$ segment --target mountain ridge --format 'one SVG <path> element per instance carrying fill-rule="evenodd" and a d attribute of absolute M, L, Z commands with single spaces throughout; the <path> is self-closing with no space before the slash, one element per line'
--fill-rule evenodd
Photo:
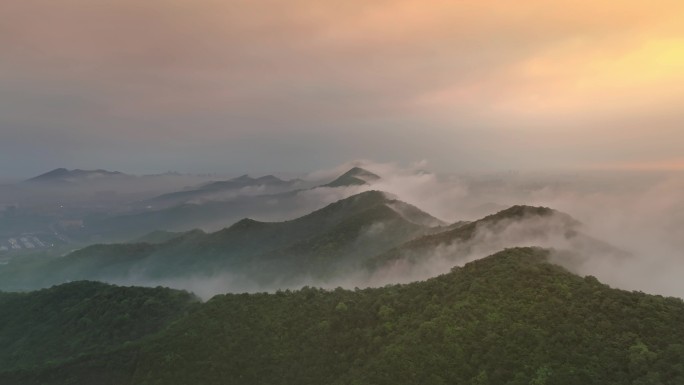
<path fill-rule="evenodd" d="M 586 262 L 587 255 L 601 250 L 608 257 L 619 259 L 629 257 L 628 253 L 588 236 L 581 231 L 581 223 L 565 213 L 546 207 L 539 207 L 523 205 L 515 205 L 475 221 L 458 223 L 447 227 L 446 231 L 429 234 L 408 241 L 369 260 L 366 266 L 370 271 L 378 271 L 399 264 L 404 269 L 411 269 L 436 257 L 445 258 L 455 264 L 477 252 L 490 253 L 502 248 L 523 245 L 539 245 L 560 244 L 564 248 L 570 246 L 574 253 L 564 253 L 568 263 L 579 264 Z"/>
<path fill-rule="evenodd" d="M 71 170 L 64 168 L 57 168 L 26 180 L 25 183 L 75 183 L 101 179 L 114 178 L 131 178 L 134 176 L 117 171 L 110 171 L 102 169 L 89 170 L 75 169 Z"/>
<path fill-rule="evenodd" d="M 366 185 L 370 182 L 376 181 L 382 178 L 381 177 L 367 170 L 357 166 L 351 169 L 340 176 L 336 179 L 326 184 L 322 185 L 322 187 L 344 187 L 351 186 Z"/>
<path fill-rule="evenodd" d="M 262 190 L 260 185 L 250 185 L 246 187 L 256 190 L 240 195 L 233 188 L 222 192 L 203 190 L 195 188 L 161 195 L 149 200 L 138 202 L 132 212 L 96 218 L 87 223 L 86 232 L 91 237 L 105 238 L 110 241 L 121 241 L 142 236 L 157 230 L 180 232 L 200 227 L 207 230 L 216 228 L 216 222 L 231 223 L 246 216 L 263 215 L 271 215 L 275 212 L 288 212 L 297 206 L 308 206 L 300 201 L 299 196 L 321 188 L 334 188 L 326 185 L 321 185 L 309 188 L 298 188 L 302 181 L 296 179 L 291 181 L 276 182 L 276 192 L 267 189 Z M 244 175 L 237 178 L 242 180 L 240 186 L 245 187 L 243 183 L 256 183 L 256 179 Z M 223 182 L 211 182 L 205 187 L 210 190 L 213 183 L 217 183 L 225 187 L 236 182 L 227 181 Z M 272 180 L 268 175 L 262 178 Z M 337 188 L 347 186 L 340 184 Z"/>
<path fill-rule="evenodd" d="M 66 280 L 95 279 L 118 283 L 132 275 L 148 281 L 199 274 L 207 275 L 221 272 L 244 273 L 259 282 L 290 281 L 307 274 L 309 267 L 295 262 L 304 259 L 312 261 L 316 271 L 327 276 L 335 272 L 334 266 L 355 265 L 383 250 L 415 237 L 435 230 L 425 224 L 439 223 L 437 219 L 380 191 L 367 191 L 338 201 L 295 219 L 279 222 L 263 222 L 245 218 L 228 227 L 212 233 L 197 230 L 179 234 L 163 232 L 152 233 L 141 240 L 148 243 L 130 243 L 90 246 L 58 259 L 48 261 L 38 270 L 26 271 L 23 275 L 17 272 L 3 281 L 5 286 L 14 281 L 17 287 L 25 287 L 33 282 L 54 284 Z M 411 219 L 399 213 L 397 208 L 412 212 Z M 288 267 L 279 270 L 272 266 Z M 275 260 L 271 267 L 267 265 Z"/>
<path fill-rule="evenodd" d="M 98 352 L 65 362 L 26 370 L 0 370 L 0 382 L 9 385 L 57 385 L 89 382 L 105 385 L 131 385 L 157 383 L 172 385 L 189 383 L 250 385 L 321 384 L 337 385 L 359 383 L 386 385 L 462 383 L 481 384 L 571 384 L 594 385 L 649 384 L 678 385 L 684 381 L 684 345 L 678 342 L 684 340 L 684 304 L 683 300 L 614 289 L 589 276 L 582 277 L 550 262 L 550 251 L 538 248 L 510 248 L 424 281 L 369 289 L 325 290 L 306 287 L 296 291 L 281 291 L 271 294 L 219 294 L 154 336 L 110 351 Z"/>

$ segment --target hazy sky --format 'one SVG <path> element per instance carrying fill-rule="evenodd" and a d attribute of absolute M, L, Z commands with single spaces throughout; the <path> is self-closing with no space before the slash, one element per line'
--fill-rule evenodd
<path fill-rule="evenodd" d="M 552 168 L 684 168 L 684 3 L 680 0 L 559 1 L 537 0 L 339 0 L 1 0 L 0 11 L 0 175 L 9 176 L 31 175 L 56 167 L 105 168 L 133 172 L 151 172 L 171 170 L 220 172 L 309 171 L 356 158 L 403 161 L 426 159 L 439 171 Z"/>

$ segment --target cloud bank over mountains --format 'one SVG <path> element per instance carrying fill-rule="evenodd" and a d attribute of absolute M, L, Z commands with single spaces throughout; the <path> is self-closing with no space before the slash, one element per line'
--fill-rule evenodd
<path fill-rule="evenodd" d="M 251 2 L 202 0 L 146 1 L 120 0 L 88 1 L 11 0 L 0 3 L 4 58 L 0 63 L 0 124 L 3 134 L 0 157 L 9 176 L 33 175 L 50 163 L 75 168 L 87 164 L 100 164 L 131 173 L 158 173 L 171 169 L 186 172 L 254 172 L 302 170 L 315 163 L 328 167 L 351 158 L 367 156 L 387 160 L 430 159 L 438 170 L 566 168 L 682 168 L 684 164 L 677 143 L 681 142 L 682 104 L 684 99 L 683 4 L 675 0 L 603 2 L 579 1 L 509 3 L 501 1 L 386 0 L 333 2 L 308 0 Z"/>
<path fill-rule="evenodd" d="M 681 256 L 684 212 L 679 193 L 684 186 L 684 176 L 679 173 L 630 172 L 610 173 L 598 171 L 572 174 L 516 173 L 439 174 L 430 172 L 430 163 L 422 161 L 406 165 L 359 160 L 306 174 L 299 179 L 285 180 L 270 175 L 255 177 L 243 176 L 227 180 L 214 180 L 136 202 L 129 208 L 87 220 L 74 236 L 129 243 L 79 251 L 77 262 L 93 262 L 71 271 L 64 269 L 64 279 L 72 279 L 70 273 L 81 271 L 80 279 L 104 279 L 118 284 L 163 285 L 189 289 L 206 297 L 224 291 L 259 291 L 306 285 L 328 287 L 363 287 L 425 279 L 506 248 L 532 246 L 552 248 L 558 262 L 578 273 L 595 275 L 616 287 L 681 296 L 684 289 L 677 277 L 684 273 Z M 201 263 L 195 273 L 187 266 L 178 272 L 163 266 L 194 264 L 206 258 L 220 265 L 252 260 L 270 262 L 249 267 L 219 269 L 208 275 Z M 122 253 L 136 261 L 131 266 L 115 264 L 114 275 L 108 273 L 113 267 L 106 261 Z M 103 176 L 67 187 L 91 189 L 90 183 L 102 183 Z M 44 194 L 50 188 L 48 182 L 21 184 L 22 188 L 39 187 Z M 289 227 L 292 236 L 276 244 L 270 235 L 283 234 Z M 259 238 L 265 241 L 238 248 L 234 242 Z M 274 262 L 286 264 L 275 270 L 284 276 L 272 277 Z M 312 272 L 288 266 L 317 266 Z M 119 185 L 129 179 L 114 174 Z M 62 267 L 48 268 L 53 277 Z M 129 245 L 138 242 L 152 242 L 146 246 Z M 103 271 L 92 268 L 103 262 Z M 54 189 L 64 188 L 61 180 Z"/>
<path fill-rule="evenodd" d="M 568 214 L 580 221 L 584 232 L 633 255 L 620 261 L 601 257 L 605 250 L 585 249 L 585 254 L 594 256 L 577 267 L 580 273 L 597 275 L 607 282 L 620 287 L 680 296 L 684 287 L 676 277 L 684 275 L 684 255 L 680 252 L 684 247 L 684 203 L 681 199 L 681 193 L 684 189 L 684 174 L 677 172 L 650 172 L 638 171 L 606 172 L 598 171 L 560 175 L 543 172 L 442 175 L 427 172 L 428 164 L 422 161 L 406 167 L 391 163 L 380 163 L 368 161 L 355 161 L 339 167 L 361 166 L 381 176 L 380 180 L 368 186 L 354 187 L 348 193 L 369 189 L 387 191 L 441 219 L 450 222 L 475 219 L 517 204 L 549 207 Z M 548 239 L 538 245 L 565 249 L 569 246 L 564 241 Z M 490 241 L 480 243 L 488 249 L 477 255 L 487 255 L 503 244 Z M 510 234 L 498 239 L 508 239 L 508 246 L 531 246 L 517 243 L 515 233 L 512 229 Z M 340 170 L 336 169 L 311 174 L 317 177 L 328 176 Z M 481 237 L 487 239 L 486 231 Z"/>

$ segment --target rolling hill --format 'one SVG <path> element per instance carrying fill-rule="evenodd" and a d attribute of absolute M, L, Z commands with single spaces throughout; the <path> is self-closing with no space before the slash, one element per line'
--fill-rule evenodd
<path fill-rule="evenodd" d="M 83 355 L 111 350 L 158 332 L 197 307 L 199 303 L 195 296 L 186 292 L 160 288 L 118 287 L 96 282 L 83 282 L 70 283 L 29 293 L 0 293 L 0 367 L 2 371 L 11 368 L 29 368 L 46 364 L 64 362 Z"/>
<path fill-rule="evenodd" d="M 101 217 L 93 217 L 86 221 L 85 234 L 109 241 L 122 241 L 142 236 L 153 231 L 187 231 L 197 227 L 209 231 L 221 228 L 246 217 L 291 218 L 293 213 L 301 215 L 302 211 L 308 212 L 322 207 L 329 202 L 314 199 L 317 192 L 323 189 L 333 189 L 359 185 L 361 176 L 372 181 L 371 172 L 358 168 L 354 168 L 327 185 L 306 189 L 299 189 L 300 181 L 282 181 L 270 176 L 255 179 L 245 176 L 229 181 L 211 183 L 200 188 L 163 195 L 148 201 L 143 202 L 142 207 L 148 208 L 131 213 Z M 250 191 L 242 191 L 245 187 Z"/>
<path fill-rule="evenodd" d="M 242 194 L 247 195 L 261 195 L 274 194 L 292 190 L 303 183 L 299 179 L 284 181 L 272 175 L 269 175 L 257 178 L 253 178 L 247 175 L 244 175 L 239 177 L 224 181 L 215 181 L 203 184 L 197 187 L 181 191 L 164 194 L 153 198 L 142 201 L 139 205 L 145 207 L 152 207 L 156 209 L 162 208 L 166 208 L 193 202 L 216 201 L 227 200 L 238 196 Z"/>
<path fill-rule="evenodd" d="M 381 179 L 378 175 L 359 167 L 354 167 L 333 181 L 327 184 L 323 185 L 323 187 L 341 187 L 359 185 L 365 185 L 378 180 Z"/>
<path fill-rule="evenodd" d="M 164 285 L 191 290 L 201 290 L 204 297 L 224 291 L 253 291 L 297 287 L 308 284 L 331 285 L 373 286 L 425 279 L 442 273 L 452 266 L 480 258 L 505 248 L 537 245 L 556 249 L 554 255 L 566 267 L 577 271 L 592 255 L 596 258 L 630 258 L 628 254 L 581 232 L 581 224 L 568 215 L 545 207 L 515 206 L 472 222 L 460 222 L 447 226 L 437 219 L 383 192 L 369 191 L 339 201 L 297 219 L 281 222 L 266 222 L 244 219 L 225 229 L 211 233 L 196 230 L 182 233 L 156 232 L 128 243 L 90 246 L 60 258 L 37 261 L 16 261 L 0 267 L 0 290 L 29 290 L 75 280 L 98 280 L 112 283 L 148 286 Z M 207 286 L 216 287 L 204 292 Z"/>
<path fill-rule="evenodd" d="M 368 261 L 368 270 L 382 274 L 401 275 L 410 280 L 420 276 L 425 272 L 429 275 L 436 273 L 425 267 L 433 264 L 440 265 L 462 263 L 488 255 L 504 248 L 523 246 L 539 246 L 557 249 L 567 267 L 580 264 L 590 255 L 599 255 L 603 258 L 629 258 L 629 254 L 582 232 L 581 224 L 570 216 L 550 208 L 516 205 L 472 222 L 461 222 L 453 225 L 445 231 L 418 237 L 383 253 Z"/>
<path fill-rule="evenodd" d="M 79 250 L 65 257 L 48 260 L 39 266 L 31 265 L 23 271 L 12 264 L 0 268 L 1 286 L 6 289 L 22 290 L 46 286 L 72 280 L 100 280 L 108 282 L 146 283 L 175 278 L 219 276 L 223 273 L 245 276 L 252 281 L 272 287 L 276 282 L 285 285 L 292 284 L 305 277 L 325 279 L 359 269 L 362 264 L 375 255 L 418 236 L 439 230 L 440 221 L 414 207 L 378 191 L 369 191 L 344 199 L 296 219 L 283 222 L 261 222 L 249 219 L 244 219 L 216 233 L 206 233 L 198 230 L 184 233 L 174 237 L 167 233 L 151 234 L 147 243 L 96 245 Z"/>
<path fill-rule="evenodd" d="M 678 299 L 612 289 L 590 276 L 580 277 L 549 262 L 549 251 L 536 248 L 508 249 L 423 282 L 352 291 L 339 289 L 331 291 L 311 288 L 267 294 L 221 294 L 154 336 L 114 349 L 23 370 L 12 368 L 0 370 L 0 383 L 11 385 L 92 383 L 125 385 L 142 384 L 317 384 L 505 384 L 592 385 L 653 384 L 674 385 L 684 383 L 684 303 Z"/>
<path fill-rule="evenodd" d="M 25 183 L 62 184 L 70 184 L 117 180 L 135 178 L 134 176 L 125 174 L 117 171 L 109 171 L 100 169 L 96 170 L 83 170 L 79 169 L 69 170 L 65 168 L 58 168 L 32 178 L 25 181 Z"/>

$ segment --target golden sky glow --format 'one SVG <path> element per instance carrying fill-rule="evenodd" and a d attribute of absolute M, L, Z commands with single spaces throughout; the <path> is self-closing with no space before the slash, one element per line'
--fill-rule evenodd
<path fill-rule="evenodd" d="M 78 137 L 79 149 L 113 143 L 147 153 L 159 165 L 169 161 L 167 151 L 204 155 L 238 142 L 268 154 L 279 136 L 290 139 L 302 157 L 291 165 L 305 164 L 306 140 L 311 141 L 315 158 L 329 163 L 377 152 L 383 158 L 431 159 L 446 168 L 455 165 L 495 167 L 534 167 L 538 161 L 525 153 L 553 156 L 546 164 L 563 167 L 621 164 L 665 164 L 661 159 L 679 159 L 684 141 L 684 2 L 671 0 L 642 1 L 378 0 L 238 0 L 62 0 L 10 0 L 0 2 L 0 123 L 5 139 L 0 152 L 17 157 L 39 137 L 65 141 L 64 148 L 56 146 L 50 162 L 76 162 L 72 137 Z M 377 148 L 389 134 L 406 139 L 403 143 Z M 228 160 L 213 154 L 205 165 L 220 164 Z M 491 159 L 491 153 L 504 154 L 503 166 Z M 108 155 L 95 150 L 84 159 Z M 336 144 L 337 150 L 325 151 L 328 142 Z M 113 151 L 103 162 L 119 159 Z"/>

